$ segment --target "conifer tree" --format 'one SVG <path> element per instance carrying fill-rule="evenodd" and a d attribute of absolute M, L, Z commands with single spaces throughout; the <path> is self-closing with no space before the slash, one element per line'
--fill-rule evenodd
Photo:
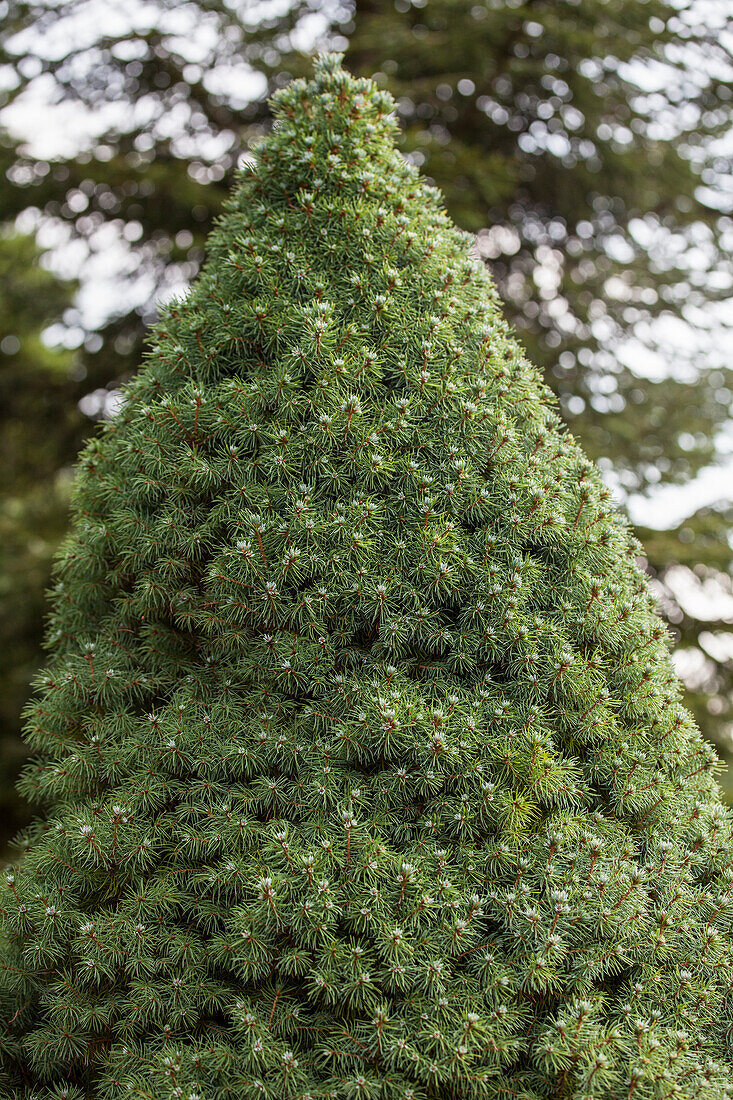
<path fill-rule="evenodd" d="M 59 562 L 49 640 L 53 656 L 28 712 L 28 740 L 38 756 L 22 786 L 43 809 L 4 888 L 0 1053 L 4 1097 L 185 1100 L 721 1099 L 731 1096 L 731 814 L 719 801 L 715 755 L 681 705 L 664 630 L 634 557 L 640 549 L 502 318 L 496 294 L 466 235 L 452 226 L 439 196 L 396 151 L 392 99 L 329 55 L 318 59 L 314 81 L 297 81 L 275 96 L 276 130 L 259 145 L 210 241 L 209 260 L 191 294 L 167 308 L 144 367 L 128 388 L 124 406 L 82 453 L 72 531 Z"/>

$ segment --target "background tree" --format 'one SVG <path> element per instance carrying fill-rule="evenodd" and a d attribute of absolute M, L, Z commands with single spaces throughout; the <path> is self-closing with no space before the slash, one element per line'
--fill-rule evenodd
<path fill-rule="evenodd" d="M 4 199 L 7 216 L 30 210 L 63 230 L 89 253 L 82 270 L 91 269 L 100 250 L 110 256 L 109 231 L 120 242 L 116 297 L 80 357 L 101 411 L 106 393 L 138 363 L 143 333 L 154 313 L 153 299 L 188 281 L 199 267 L 202 243 L 247 140 L 269 124 L 265 93 L 307 68 L 307 53 L 313 46 L 343 46 L 352 70 L 372 74 L 396 93 L 407 153 L 444 188 L 450 211 L 460 225 L 479 233 L 479 247 L 496 278 L 514 325 L 560 398 L 574 430 L 620 492 L 646 492 L 660 481 L 683 484 L 714 458 L 718 430 L 730 413 L 729 371 L 711 342 L 686 349 L 663 319 L 685 313 L 700 337 L 730 283 L 724 253 L 731 222 L 719 181 L 730 162 L 719 140 L 731 123 L 731 63 L 722 26 L 730 14 L 724 0 L 693 4 L 579 1 L 562 7 L 548 0 L 483 4 L 443 0 L 388 3 L 292 4 L 285 13 L 262 4 L 161 0 L 113 17 L 105 0 L 71 0 L 62 6 L 36 0 L 8 5 L 0 20 L 8 84 L 6 118 L 23 130 L 23 103 L 49 101 L 89 119 L 91 137 L 79 148 L 50 157 L 30 147 L 11 164 Z M 730 724 L 733 664 L 726 654 L 727 615 L 706 620 L 685 596 L 687 581 L 730 587 L 729 516 L 720 508 L 704 507 L 678 527 L 658 536 L 646 531 L 650 569 L 660 580 L 671 621 L 690 652 L 691 702 L 706 734 L 724 745 Z"/>
<path fill-rule="evenodd" d="M 52 556 L 64 532 L 67 520 L 69 456 L 80 444 L 88 424 L 77 407 L 84 390 L 74 372 L 74 353 L 47 345 L 41 331 L 52 322 L 60 320 L 74 293 L 74 284 L 57 278 L 40 264 L 40 250 L 32 236 L 15 234 L 7 229 L 0 233 L 0 564 L 0 726 L 3 730 L 0 757 L 0 845 L 7 842 L 18 820 L 19 806 L 14 783 L 23 755 L 20 739 L 21 713 L 28 695 L 28 684 L 39 663 L 45 616 L 44 591 L 48 583 Z"/>

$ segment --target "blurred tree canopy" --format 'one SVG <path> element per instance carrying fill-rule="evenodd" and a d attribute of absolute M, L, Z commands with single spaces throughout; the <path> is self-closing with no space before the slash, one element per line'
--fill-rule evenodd
<path fill-rule="evenodd" d="M 443 189 L 449 211 L 461 226 L 478 234 L 476 247 L 490 266 L 521 338 L 551 384 L 574 431 L 621 496 L 688 482 L 715 458 L 719 432 L 730 416 L 733 385 L 714 319 L 731 289 L 732 198 L 724 183 L 732 162 L 729 134 L 733 112 L 732 14 L 728 0 L 484 0 L 296 0 L 286 5 L 248 0 L 158 0 L 114 6 L 105 0 L 0 3 L 0 72 L 5 90 L 1 119 L 24 144 L 5 149 L 1 218 L 51 234 L 72 257 L 84 287 L 103 275 L 111 287 L 102 317 L 66 311 L 80 335 L 72 363 L 41 384 L 16 379 L 25 424 L 10 471 L 9 501 L 27 492 L 27 469 L 36 488 L 72 461 L 80 438 L 79 398 L 88 418 L 105 414 L 115 387 L 137 366 L 156 298 L 182 287 L 198 270 L 202 244 L 248 141 L 269 125 L 266 95 L 307 69 L 313 49 L 342 48 L 351 71 L 374 76 L 397 97 L 406 153 Z M 727 747 L 733 715 L 730 511 L 712 504 L 699 509 L 674 530 L 641 532 L 670 623 L 681 639 L 692 705 L 706 735 Z M 3 653 L 20 684 L 35 661 L 40 624 L 39 587 L 28 572 L 29 596 L 12 600 L 6 628 L 19 640 Z M 80 136 L 49 152 L 31 133 L 42 109 L 61 131 L 73 120 Z M 28 549 L 47 518 L 25 511 L 8 542 Z M 712 587 L 721 594 L 713 614 L 702 615 L 690 593 Z M 6 737 L 17 736 L 17 693 L 1 711 Z M 13 593 L 12 564 L 1 583 Z M 40 301 L 36 326 L 49 320 Z"/>
<path fill-rule="evenodd" d="M 0 820 L 13 822 L 19 813 L 14 784 L 24 751 L 18 738 L 7 734 L 15 731 L 28 693 L 28 681 L 39 664 L 45 615 L 44 589 L 47 583 L 52 555 L 65 530 L 68 490 L 61 472 L 82 438 L 86 426 L 77 404 L 83 392 L 73 381 L 73 357 L 65 350 L 51 350 L 40 338 L 43 327 L 60 318 L 70 303 L 75 286 L 57 278 L 39 264 L 40 251 L 32 236 L 16 234 L 7 227 L 0 235 L 0 601 L 0 717 L 4 734 L 0 746 Z"/>

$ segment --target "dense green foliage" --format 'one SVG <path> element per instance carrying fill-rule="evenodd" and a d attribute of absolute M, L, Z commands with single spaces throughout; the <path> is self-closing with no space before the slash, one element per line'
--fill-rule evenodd
<path fill-rule="evenodd" d="M 191 294 L 167 308 L 145 366 L 127 389 L 125 405 L 83 452 L 71 534 L 59 563 L 49 641 L 55 654 L 29 710 L 28 738 L 37 756 L 23 789 L 45 808 L 5 889 L 1 1056 L 5 1096 L 230 1100 L 438 1100 L 599 1098 L 720 1100 L 730 1095 L 732 813 L 720 804 L 713 752 L 681 704 L 664 631 L 634 557 L 639 549 L 592 465 L 554 412 L 550 396 L 508 330 L 487 272 L 443 210 L 441 198 L 395 150 L 390 96 L 346 74 L 332 55 L 318 61 L 315 81 L 297 81 L 276 96 L 277 129 L 259 146 L 210 242 L 209 261 Z"/>
<path fill-rule="evenodd" d="M 244 0 L 151 0 L 104 18 L 105 0 L 20 0 L 0 7 L 0 60 L 8 77 L 4 98 L 11 108 L 25 99 L 75 105 L 74 117 L 89 115 L 92 141 L 49 154 L 44 148 L 0 151 L 11 167 L 3 193 L 5 216 L 36 208 L 95 256 L 115 235 L 131 253 L 108 319 L 79 354 L 89 390 L 115 384 L 135 367 L 155 296 L 196 273 L 205 233 L 221 203 L 246 137 L 270 123 L 263 91 L 305 71 L 310 41 L 341 41 L 353 71 L 378 76 L 396 95 L 406 148 L 443 190 L 449 212 L 461 228 L 480 231 L 480 246 L 506 303 L 507 315 L 545 375 L 590 457 L 604 462 L 630 491 L 691 479 L 714 455 L 716 431 L 731 409 L 729 367 L 705 343 L 711 301 L 728 293 L 730 207 L 715 182 L 731 168 L 718 136 L 731 129 L 731 83 L 727 0 L 699 0 L 683 5 L 662 0 L 579 0 L 561 5 L 552 0 L 427 0 L 349 0 L 335 5 L 263 5 Z M 731 590 L 730 512 L 707 506 L 670 531 L 643 533 L 651 570 L 664 588 L 664 607 L 685 649 L 700 663 L 688 699 L 706 736 L 726 747 L 731 723 L 733 662 L 721 656 L 731 636 L 727 613 L 708 620 L 683 590 L 709 580 Z M 679 328 L 654 329 L 654 319 L 687 315 L 702 343 L 661 347 L 662 382 L 633 372 L 618 349 L 631 336 L 647 348 Z M 13 637 L 31 637 L 36 630 L 36 598 L 12 605 Z M 16 737 L 16 696 L 0 704 L 3 735 Z M 30 655 L 10 647 L 6 656 L 21 681 Z M 24 525 L 10 533 L 18 546 L 29 543 Z M 66 445 L 60 464 L 71 462 L 75 445 Z"/>

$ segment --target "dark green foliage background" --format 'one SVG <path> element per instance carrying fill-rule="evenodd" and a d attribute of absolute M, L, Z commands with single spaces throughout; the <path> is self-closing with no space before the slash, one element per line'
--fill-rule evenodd
<path fill-rule="evenodd" d="M 42 658 L 41 646 L 46 612 L 45 592 L 50 560 L 65 531 L 68 492 L 57 474 L 81 444 L 89 427 L 76 405 L 86 389 L 71 379 L 75 359 L 70 352 L 49 350 L 41 338 L 42 329 L 57 318 L 69 304 L 74 287 L 55 278 L 39 264 L 39 250 L 30 236 L 8 233 L 0 237 L 0 533 L 0 688 L 3 731 L 0 765 L 0 818 L 3 822 L 3 847 L 27 812 L 15 792 L 15 780 L 26 753 L 23 744 L 11 732 L 17 730 L 31 680 Z"/>

